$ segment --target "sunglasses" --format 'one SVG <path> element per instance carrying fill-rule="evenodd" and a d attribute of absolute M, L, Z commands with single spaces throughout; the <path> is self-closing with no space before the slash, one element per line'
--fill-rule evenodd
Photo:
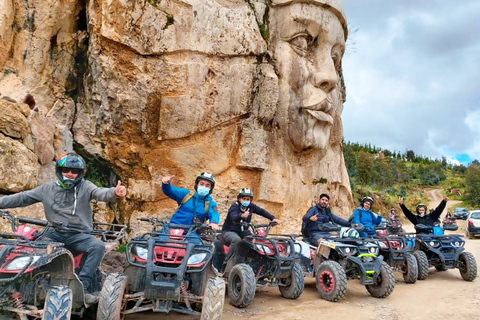
<path fill-rule="evenodd" d="M 70 172 L 74 174 L 79 174 L 81 171 L 81 169 L 67 168 L 61 168 L 61 172 L 64 173 L 68 173 Z"/>

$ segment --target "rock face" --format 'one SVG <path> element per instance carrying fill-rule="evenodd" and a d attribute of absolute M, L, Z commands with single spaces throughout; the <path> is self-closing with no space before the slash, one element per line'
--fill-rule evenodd
<path fill-rule="evenodd" d="M 75 1 L 62 1 L 52 6 L 40 1 L 28 2 L 0 0 L 0 46 L 0 94 L 21 102 L 29 92 L 35 99 L 38 110 L 29 115 L 0 110 L 0 146 L 3 139 L 25 145 L 21 152 L 38 179 L 40 170 L 62 152 L 74 149 L 88 159 L 93 159 L 111 170 L 110 180 L 120 179 L 128 186 L 127 200 L 120 204 L 114 215 L 119 222 L 130 222 L 132 230 L 137 230 L 136 217 L 147 216 L 170 217 L 177 205 L 161 193 L 161 176 L 174 173 L 173 185 L 192 189 L 195 176 L 204 171 L 213 172 L 217 181 L 213 195 L 223 220 L 239 189 L 247 186 L 255 192 L 254 202 L 265 208 L 284 222 L 278 231 L 299 232 L 302 216 L 322 191 L 330 194 L 333 211 L 347 218 L 352 211 L 353 203 L 342 153 L 342 131 L 341 114 L 345 97 L 341 65 L 347 34 L 345 17 L 339 0 L 288 1 L 284 0 L 176 0 L 88 1 L 85 7 Z M 32 181 L 14 188 L 0 180 L 0 192 L 15 192 L 33 187 Z M 18 108 L 23 104 L 4 101 L 0 108 Z M 0 162 L 7 163 L 12 155 L 0 153 Z M 2 179 L 11 180 L 2 171 Z"/>

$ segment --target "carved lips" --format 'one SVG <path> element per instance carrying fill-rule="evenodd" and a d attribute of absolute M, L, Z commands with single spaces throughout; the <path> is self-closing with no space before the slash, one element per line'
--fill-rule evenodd
<path fill-rule="evenodd" d="M 332 125 L 333 125 L 333 119 L 332 115 L 328 114 L 332 111 L 332 106 L 330 102 L 328 100 L 324 100 L 324 101 L 316 105 L 311 106 L 302 108 L 306 111 L 306 112 L 319 121 L 324 122 L 326 122 Z"/>

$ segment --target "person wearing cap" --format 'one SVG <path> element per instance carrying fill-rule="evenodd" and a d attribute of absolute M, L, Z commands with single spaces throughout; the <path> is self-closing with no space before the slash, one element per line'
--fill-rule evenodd
<path fill-rule="evenodd" d="M 221 271 L 223 271 L 228 261 L 232 256 L 238 243 L 242 240 L 243 237 L 250 234 L 250 231 L 242 225 L 242 222 L 250 223 L 253 214 L 257 214 L 266 218 L 273 222 L 280 223 L 280 220 L 276 218 L 266 210 L 252 203 L 253 197 L 253 191 L 248 188 L 242 188 L 237 194 L 237 199 L 230 207 L 223 225 L 222 230 L 223 243 L 229 247 L 229 249 L 222 266 Z"/>
<path fill-rule="evenodd" d="M 51 227 L 43 236 L 42 240 L 50 239 L 65 244 L 65 248 L 79 253 L 86 253 L 87 257 L 78 274 L 79 279 L 83 284 L 86 304 L 94 304 L 98 299 L 90 286 L 95 272 L 99 266 L 105 252 L 105 246 L 103 242 L 89 233 L 93 230 L 93 214 L 91 206 L 91 200 L 104 201 L 110 201 L 126 195 L 126 188 L 118 181 L 116 187 L 106 188 L 99 187 L 84 178 L 86 167 L 84 159 L 80 155 L 71 152 L 60 155 L 56 162 L 55 172 L 57 180 L 44 183 L 36 188 L 0 198 L 0 209 L 20 207 L 24 207 L 35 203 L 42 202 L 47 220 L 53 224 L 64 223 L 79 230 L 79 232 L 60 232 Z"/>
<path fill-rule="evenodd" d="M 371 211 L 371 207 L 373 206 L 374 202 L 372 197 L 366 195 L 361 201 L 361 206 L 354 210 L 352 224 L 356 225 L 360 224 L 364 226 L 365 230 L 360 232 L 360 236 L 363 237 L 371 236 L 376 234 L 375 227 L 379 225 L 382 221 L 382 215 L 380 212 L 377 214 Z"/>
<path fill-rule="evenodd" d="M 190 191 L 187 189 L 175 187 L 171 183 L 175 175 L 170 175 L 162 177 L 162 190 L 165 195 L 176 201 L 179 206 L 178 208 L 171 218 L 169 223 L 187 225 L 191 225 L 197 222 L 204 223 L 208 218 L 209 222 L 209 226 L 214 230 L 218 230 L 219 216 L 217 209 L 217 205 L 211 196 L 212 193 L 215 186 L 215 177 L 210 173 L 206 172 L 202 172 L 195 178 L 194 190 Z"/>
<path fill-rule="evenodd" d="M 416 214 L 414 214 L 404 205 L 403 198 L 399 196 L 399 203 L 400 207 L 407 218 L 413 225 L 422 224 L 429 226 L 435 226 L 439 218 L 446 206 L 447 202 L 449 199 L 448 197 L 444 196 L 438 207 L 433 210 L 432 212 L 427 214 L 427 207 L 424 203 L 419 203 L 416 207 Z"/>
<path fill-rule="evenodd" d="M 330 198 L 328 194 L 322 193 L 317 201 L 316 205 L 311 207 L 303 217 L 302 233 L 308 242 L 314 246 L 318 246 L 321 240 L 327 238 L 331 236 L 331 232 L 320 231 L 319 226 L 330 222 L 338 224 L 346 227 L 350 227 L 350 223 L 348 221 L 341 218 L 332 213 L 328 203 Z"/>

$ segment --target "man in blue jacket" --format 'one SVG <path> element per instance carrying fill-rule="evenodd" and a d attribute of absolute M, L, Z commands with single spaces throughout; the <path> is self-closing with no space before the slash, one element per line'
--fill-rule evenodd
<path fill-rule="evenodd" d="M 304 227 L 302 228 L 302 232 L 307 239 L 305 239 L 313 245 L 318 246 L 321 240 L 330 237 L 332 233 L 328 232 L 320 231 L 319 228 L 320 225 L 332 222 L 346 227 L 350 227 L 350 223 L 347 221 L 333 214 L 329 206 L 329 195 L 322 193 L 319 198 L 316 205 L 311 207 L 304 216 L 303 219 Z"/>
<path fill-rule="evenodd" d="M 210 195 L 215 187 L 215 180 L 213 175 L 207 172 L 203 172 L 197 176 L 194 186 L 194 191 L 189 191 L 189 190 L 172 186 L 171 182 L 175 175 L 166 176 L 162 178 L 162 190 L 166 196 L 176 201 L 179 207 L 170 220 L 170 223 L 176 224 L 191 225 L 195 222 L 199 222 L 204 223 L 208 219 L 213 230 L 218 230 L 219 215 L 216 211 L 217 205 Z"/>
<path fill-rule="evenodd" d="M 377 234 L 374 228 L 382 222 L 382 215 L 379 211 L 378 215 L 371 211 L 371 207 L 373 206 L 374 202 L 370 196 L 365 196 L 361 201 L 361 206 L 354 211 L 353 216 L 352 225 L 357 224 L 361 224 L 365 227 L 365 231 L 360 232 L 360 237 L 365 237 L 369 236 Z"/>

